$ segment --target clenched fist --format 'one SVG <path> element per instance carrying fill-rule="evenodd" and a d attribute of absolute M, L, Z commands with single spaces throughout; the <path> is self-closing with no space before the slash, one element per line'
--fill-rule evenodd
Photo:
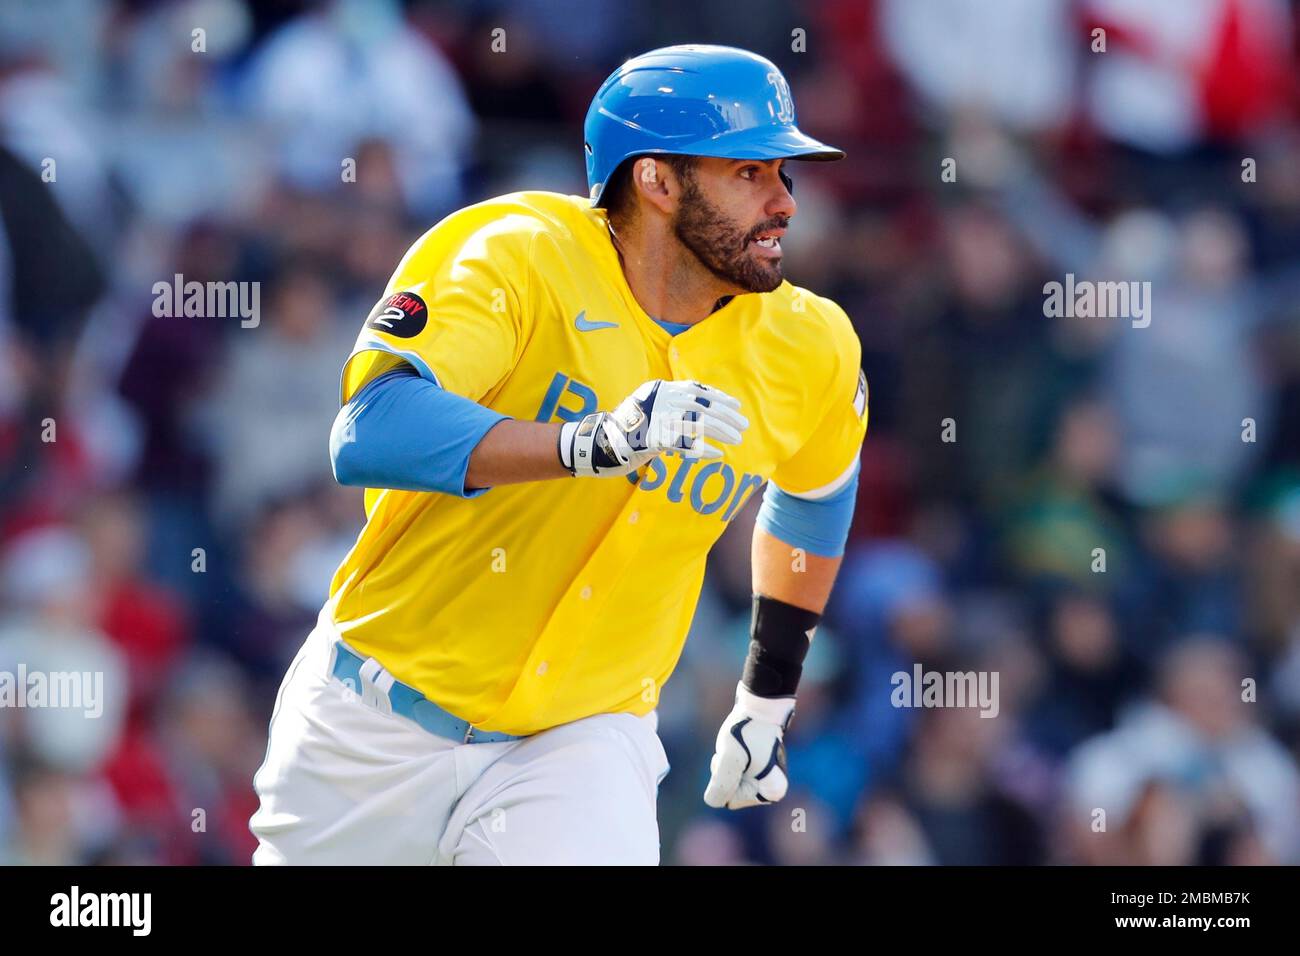
<path fill-rule="evenodd" d="M 612 412 L 596 412 L 562 426 L 557 446 L 561 463 L 576 476 L 622 476 L 636 470 L 663 451 L 675 451 L 688 458 L 719 458 L 723 452 L 703 439 L 738 445 L 749 422 L 739 411 L 739 401 L 721 390 L 693 381 L 666 381 L 657 379 L 643 383 Z"/>

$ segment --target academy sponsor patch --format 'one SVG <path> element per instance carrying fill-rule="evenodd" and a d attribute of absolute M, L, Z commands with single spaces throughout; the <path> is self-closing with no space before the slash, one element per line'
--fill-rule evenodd
<path fill-rule="evenodd" d="M 420 296 L 412 292 L 397 292 L 387 297 L 377 305 L 366 322 L 366 327 L 402 338 L 414 338 L 425 328 L 428 318 L 427 306 Z"/>

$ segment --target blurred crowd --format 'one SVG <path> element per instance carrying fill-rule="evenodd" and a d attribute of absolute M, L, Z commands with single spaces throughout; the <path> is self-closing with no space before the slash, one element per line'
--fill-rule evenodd
<path fill-rule="evenodd" d="M 275 691 L 363 517 L 360 492 L 333 483 L 326 448 L 343 357 L 407 245 L 441 216 L 471 201 L 525 187 L 585 194 L 580 125 L 594 88 L 623 57 L 671 42 L 719 42 L 756 49 L 787 71 L 804 129 L 849 151 L 847 162 L 792 169 L 799 210 L 785 244 L 787 277 L 842 304 L 860 333 L 872 407 L 855 526 L 835 596 L 809 657 L 788 742 L 792 793 L 777 807 L 731 814 L 703 806 L 708 760 L 747 648 L 753 500 L 717 545 L 682 664 L 662 693 L 660 730 L 673 767 L 659 794 L 665 863 L 1227 864 L 1300 862 L 1300 302 L 1300 9 L 1282 0 L 852 0 L 734 5 L 723 0 L 641 4 L 604 0 L 45 0 L 0 10 L 0 669 L 92 670 L 106 675 L 106 707 L 96 720 L 39 709 L 0 708 L 0 863 L 243 864 L 255 845 L 246 827 Z M 998 673 L 999 712 L 894 707 L 892 674 L 924 670 Z M 1150 282 L 1151 321 L 1044 314 L 1044 283 L 1078 280 Z M 155 282 L 260 282 L 261 321 L 155 316 Z"/>

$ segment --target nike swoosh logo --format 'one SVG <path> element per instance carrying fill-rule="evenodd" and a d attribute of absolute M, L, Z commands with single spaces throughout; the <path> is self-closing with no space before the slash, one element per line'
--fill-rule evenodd
<path fill-rule="evenodd" d="M 589 331 L 607 328 L 617 328 L 618 324 L 613 322 L 603 321 L 593 321 L 585 319 L 585 310 L 579 313 L 575 319 L 575 326 L 580 331 Z"/>

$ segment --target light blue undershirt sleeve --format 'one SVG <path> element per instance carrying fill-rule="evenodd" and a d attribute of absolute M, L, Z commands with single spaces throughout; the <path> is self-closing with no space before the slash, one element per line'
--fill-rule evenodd
<path fill-rule="evenodd" d="M 509 417 L 445 390 L 420 376 L 414 368 L 404 366 L 381 375 L 365 386 L 339 411 L 330 435 L 330 452 L 335 478 L 342 485 L 389 489 L 440 492 L 465 498 L 478 497 L 489 488 L 465 489 L 465 478 L 471 453 L 489 429 Z"/>
<path fill-rule="evenodd" d="M 823 557 L 837 557 L 843 555 L 854 511 L 860 463 L 854 467 L 851 479 L 835 493 L 825 498 L 812 500 L 796 497 L 782 490 L 769 481 L 765 490 L 757 517 L 757 525 L 771 535 L 792 546 Z"/>

